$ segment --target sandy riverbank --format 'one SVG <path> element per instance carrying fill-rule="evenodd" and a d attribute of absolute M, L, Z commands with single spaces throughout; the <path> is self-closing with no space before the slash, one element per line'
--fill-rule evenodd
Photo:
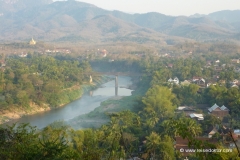
<path fill-rule="evenodd" d="M 48 105 L 40 106 L 34 105 L 30 105 L 32 106 L 28 108 L 30 109 L 26 109 L 21 107 L 12 107 L 11 109 L 5 110 L 0 111 L 0 124 L 2 124 L 8 122 L 12 120 L 15 120 L 20 118 L 26 115 L 33 115 L 37 113 L 40 113 L 45 112 L 51 110 L 51 109 Z"/>

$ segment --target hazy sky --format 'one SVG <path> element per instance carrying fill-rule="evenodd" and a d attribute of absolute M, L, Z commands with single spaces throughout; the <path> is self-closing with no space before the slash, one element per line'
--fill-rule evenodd
<path fill-rule="evenodd" d="M 197 13 L 202 14 L 206 14 L 222 10 L 234 10 L 239 9 L 240 11 L 240 0 L 78 0 L 80 1 L 88 3 L 93 4 L 101 8 L 109 10 L 116 10 L 123 11 L 129 13 L 140 13 L 153 12 L 157 12 L 168 15 L 186 15 L 188 16 Z"/>

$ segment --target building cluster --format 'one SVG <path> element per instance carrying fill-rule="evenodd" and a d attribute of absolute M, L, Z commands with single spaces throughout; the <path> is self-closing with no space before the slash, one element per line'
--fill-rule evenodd
<path fill-rule="evenodd" d="M 71 52 L 71 50 L 66 48 L 59 48 L 51 50 L 49 49 L 45 50 L 45 54 L 59 53 L 70 54 Z"/>
<path fill-rule="evenodd" d="M 240 63 L 240 60 L 238 59 L 231 59 L 231 62 L 236 64 Z"/>
<path fill-rule="evenodd" d="M 27 53 L 23 53 L 22 51 L 22 53 L 18 55 L 18 56 L 22 58 L 27 57 L 28 54 Z"/>
<path fill-rule="evenodd" d="M 213 125 L 209 125 L 207 130 L 205 132 L 205 136 L 202 136 L 196 137 L 197 140 L 214 144 L 221 142 L 226 148 L 231 149 L 236 148 L 235 143 L 240 145 L 240 129 L 237 129 L 233 130 L 229 128 L 229 122 L 224 122 L 222 123 L 223 125 L 221 126 L 217 125 L 211 126 Z M 183 113 L 188 117 L 194 119 L 198 122 L 203 122 L 204 120 L 204 114 L 209 114 L 223 121 L 228 117 L 230 109 L 223 105 L 221 106 L 215 104 L 210 107 L 205 107 L 205 109 L 201 111 L 204 113 L 202 113 L 197 113 L 196 109 L 194 107 L 186 106 L 179 106 L 177 109 L 176 113 Z M 189 144 L 188 140 L 181 137 L 174 137 L 176 138 L 175 147 L 176 151 L 180 151 L 180 149 L 189 149 L 193 149 L 193 146 L 189 146 Z M 185 152 L 185 150 L 181 153 L 184 156 L 188 156 L 193 153 L 189 152 Z M 219 136 L 217 139 L 215 135 Z"/>
<path fill-rule="evenodd" d="M 96 53 L 98 56 L 102 57 L 106 57 L 108 53 L 109 52 L 105 49 L 102 50 L 98 49 Z"/>
<path fill-rule="evenodd" d="M 173 80 L 171 77 L 168 81 L 169 83 L 178 85 L 179 84 L 179 80 L 176 76 Z"/>
<path fill-rule="evenodd" d="M 204 120 L 204 115 L 202 114 L 196 113 L 196 109 L 194 107 L 188 106 L 179 106 L 177 109 L 177 113 L 183 112 L 181 113 L 183 113 L 188 117 L 192 118 L 193 119 L 199 120 L 201 120 L 199 121 Z M 213 106 L 205 110 L 203 110 L 203 112 L 207 112 L 209 114 L 216 116 L 217 118 L 224 119 L 222 118 L 229 115 L 229 109 L 223 105 L 223 106 L 220 107 L 216 104 L 213 105 Z"/>
<path fill-rule="evenodd" d="M 222 119 L 227 116 L 229 115 L 229 111 L 230 111 L 228 108 L 223 105 L 220 107 L 215 103 L 212 107 L 208 108 L 205 110 L 202 111 L 209 114 L 210 114 L 218 118 Z M 178 113 L 181 112 L 185 113 L 185 115 L 190 117 L 193 118 L 198 117 L 196 118 L 203 117 L 197 120 L 204 120 L 203 115 L 204 114 L 198 114 L 196 113 L 196 109 L 194 107 L 184 106 L 179 106 L 177 109 Z"/>
<path fill-rule="evenodd" d="M 5 61 L 4 60 L 0 60 L 0 68 L 3 67 L 7 66 L 6 65 Z"/>
<path fill-rule="evenodd" d="M 226 79 L 220 79 L 220 73 L 223 72 L 226 67 L 226 66 L 235 68 L 234 69 L 234 71 L 240 73 L 240 67 L 237 67 L 237 65 L 235 65 L 240 63 L 240 59 L 232 59 L 230 64 L 221 64 L 221 62 L 220 60 L 210 61 L 206 61 L 204 68 L 200 68 L 203 70 L 205 68 L 212 68 L 214 72 L 214 75 L 211 77 L 206 78 L 199 76 L 194 76 L 190 79 L 186 79 L 180 82 L 178 77 L 175 77 L 173 80 L 172 78 L 168 79 L 168 82 L 173 84 L 188 85 L 192 83 L 192 84 L 196 84 L 200 86 L 200 88 L 207 88 L 211 86 L 212 85 L 216 85 L 218 84 L 223 85 L 227 85 L 231 87 L 234 87 L 239 88 L 240 84 L 240 80 L 236 79 L 229 81 L 224 80 Z M 166 67 L 171 69 L 172 68 L 174 67 L 174 64 L 169 63 Z M 174 81 L 177 79 L 178 79 L 178 81 Z M 177 82 L 179 83 L 176 83 Z"/>
<path fill-rule="evenodd" d="M 208 110 L 209 112 L 208 113 L 213 115 L 219 118 L 220 116 L 222 118 L 228 115 L 229 115 L 229 109 L 223 105 L 223 106 L 220 107 L 216 104 L 215 104 L 210 108 Z"/>
<path fill-rule="evenodd" d="M 195 84 L 199 86 L 201 87 L 199 88 L 207 88 L 211 86 L 211 85 L 224 84 L 227 82 L 224 80 L 218 80 L 220 81 L 212 80 L 206 80 L 206 79 L 202 77 L 198 77 L 194 76 L 193 78 L 189 80 L 185 80 L 180 82 L 178 78 L 178 77 L 173 78 L 175 79 L 169 78 L 167 82 L 173 84 L 179 85 L 179 84 L 183 86 L 191 84 Z M 239 88 L 240 84 L 240 81 L 236 79 L 233 80 L 228 82 L 228 84 L 231 86 L 229 87 L 234 87 Z M 214 76 L 214 78 L 219 79 L 219 76 Z"/>
<path fill-rule="evenodd" d="M 179 85 L 179 84 L 184 85 L 188 85 L 192 83 L 192 84 L 196 84 L 200 86 L 200 87 L 204 87 L 208 86 L 207 87 L 211 85 L 212 84 L 206 84 L 206 80 L 204 78 L 200 77 L 194 77 L 190 80 L 185 80 L 181 82 L 179 81 L 178 77 L 173 78 L 175 79 L 170 78 L 169 80 L 168 78 L 168 83 Z"/>

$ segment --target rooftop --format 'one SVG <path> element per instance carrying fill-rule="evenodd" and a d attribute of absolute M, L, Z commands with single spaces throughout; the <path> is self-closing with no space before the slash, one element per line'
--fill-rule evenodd
<path fill-rule="evenodd" d="M 211 113 L 212 111 L 219 107 L 216 103 L 212 106 L 212 107 L 208 109 Z"/>

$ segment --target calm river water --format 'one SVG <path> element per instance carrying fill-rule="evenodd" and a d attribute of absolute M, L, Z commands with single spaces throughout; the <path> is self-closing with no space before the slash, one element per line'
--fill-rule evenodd
<path fill-rule="evenodd" d="M 80 115 L 88 113 L 92 111 L 96 108 L 100 106 L 100 103 L 114 96 L 115 96 L 115 79 L 104 84 L 99 88 L 93 91 L 92 90 L 92 95 L 86 93 L 85 95 L 84 95 L 79 99 L 66 105 L 66 106 L 49 111 L 46 112 L 33 115 L 25 116 L 17 120 L 12 121 L 7 123 L 9 124 L 16 123 L 29 123 L 33 126 L 37 126 L 38 128 L 42 128 L 56 121 L 62 120 L 65 121 L 69 120 Z M 131 78 L 129 77 L 123 76 L 119 76 L 118 79 L 118 96 L 130 96 L 132 91 L 133 90 L 127 89 L 132 83 Z"/>

